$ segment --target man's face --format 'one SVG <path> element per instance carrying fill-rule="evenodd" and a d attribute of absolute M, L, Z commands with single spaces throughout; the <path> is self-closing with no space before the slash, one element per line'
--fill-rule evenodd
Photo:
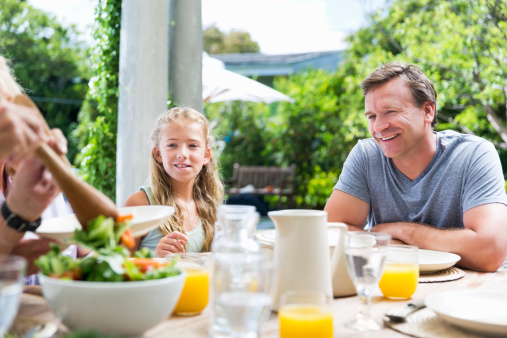
<path fill-rule="evenodd" d="M 401 77 L 397 77 L 389 81 L 368 93 L 365 98 L 365 115 L 369 122 L 369 130 L 373 138 L 382 150 L 385 156 L 391 158 L 396 161 L 411 160 L 421 152 L 426 146 L 422 141 L 431 136 L 432 132 L 431 124 L 434 114 L 434 106 L 432 102 L 428 101 L 420 108 L 415 106 L 412 98 L 410 90 Z"/>

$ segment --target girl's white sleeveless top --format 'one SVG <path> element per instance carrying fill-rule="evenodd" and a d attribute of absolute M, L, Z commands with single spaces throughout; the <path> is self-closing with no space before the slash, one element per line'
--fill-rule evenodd
<path fill-rule="evenodd" d="M 189 239 L 185 246 L 186 248 L 186 252 L 202 252 L 202 250 L 205 238 L 205 235 L 201 220 L 199 220 L 199 224 L 194 230 L 184 233 Z M 141 240 L 139 249 L 146 247 L 152 250 L 156 250 L 155 249 L 161 239 L 164 237 L 159 228 L 155 228 L 148 233 L 145 238 Z M 140 190 L 144 191 L 149 199 L 150 205 L 153 205 L 152 191 L 150 186 L 142 186 Z"/>

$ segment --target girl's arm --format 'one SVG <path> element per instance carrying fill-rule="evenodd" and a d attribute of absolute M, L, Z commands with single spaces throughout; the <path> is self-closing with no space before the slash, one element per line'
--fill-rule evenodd
<path fill-rule="evenodd" d="M 144 191 L 140 191 L 130 195 L 127 199 L 124 204 L 124 207 L 133 206 L 137 206 L 150 205 L 149 201 Z M 141 240 L 146 236 L 143 236 L 135 238 L 135 243 L 134 247 L 130 248 L 129 249 L 132 255 L 139 249 L 140 244 Z"/>

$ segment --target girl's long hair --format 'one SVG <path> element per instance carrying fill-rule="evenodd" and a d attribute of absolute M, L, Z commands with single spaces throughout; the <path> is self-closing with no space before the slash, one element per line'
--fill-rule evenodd
<path fill-rule="evenodd" d="M 214 234 L 214 225 L 216 221 L 216 217 L 217 208 L 223 201 L 224 190 L 223 185 L 220 179 L 213 149 L 214 142 L 208 121 L 202 114 L 193 109 L 185 107 L 176 107 L 163 114 L 157 119 L 155 128 L 151 136 L 153 146 L 158 146 L 161 136 L 163 130 L 166 125 L 176 123 L 180 125 L 191 123 L 197 123 L 201 124 L 206 138 L 206 147 L 212 148 L 211 157 L 207 164 L 203 166 L 196 178 L 193 188 L 193 197 L 196 204 L 197 213 L 202 222 L 205 235 L 205 239 L 203 247 L 203 251 L 210 251 L 211 244 Z M 150 180 L 153 193 L 154 203 L 158 205 L 168 205 L 175 208 L 175 213 L 164 223 L 159 228 L 164 236 L 173 231 L 178 231 L 185 233 L 183 229 L 183 224 L 185 219 L 189 220 L 189 212 L 185 204 L 178 199 L 175 193 L 170 177 L 166 172 L 162 164 L 157 162 L 152 151 L 150 162 Z"/>

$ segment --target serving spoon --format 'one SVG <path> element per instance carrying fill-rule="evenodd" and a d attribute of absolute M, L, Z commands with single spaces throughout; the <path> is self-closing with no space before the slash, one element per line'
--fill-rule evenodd
<path fill-rule="evenodd" d="M 35 152 L 38 157 L 47 169 L 50 171 L 65 195 L 83 229 L 86 229 L 88 222 L 100 215 L 117 219 L 118 215 L 115 203 L 111 199 L 101 192 L 76 176 L 72 170 L 70 163 L 64 154 L 60 155 L 46 143 L 41 143 Z M 23 94 L 15 95 L 14 103 L 23 106 L 31 108 L 36 112 L 43 125 L 46 132 L 49 135 L 51 131 L 44 118 L 37 107 L 29 97 Z"/>

